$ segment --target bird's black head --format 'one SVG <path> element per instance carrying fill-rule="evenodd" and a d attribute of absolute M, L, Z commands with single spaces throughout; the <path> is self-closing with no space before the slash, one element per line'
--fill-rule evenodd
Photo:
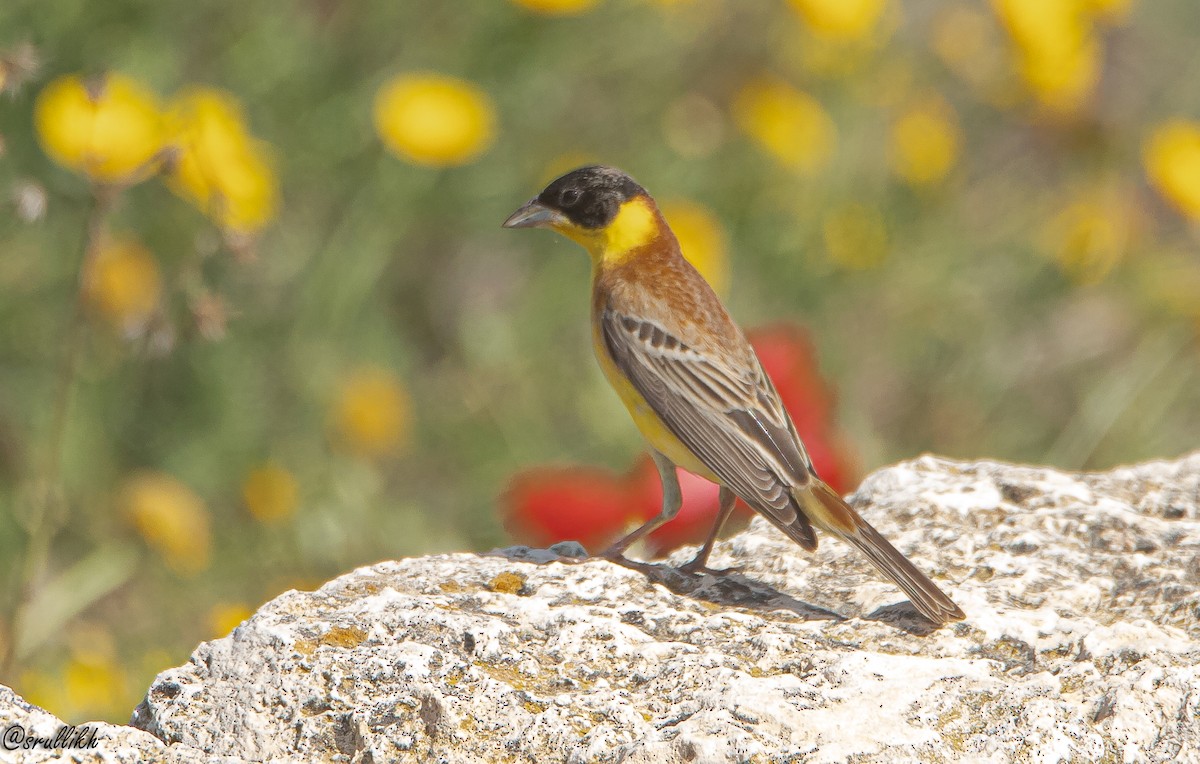
<path fill-rule="evenodd" d="M 627 174 L 614 168 L 598 165 L 592 165 L 573 170 L 550 183 L 539 195 L 505 222 L 505 227 L 542 227 L 554 220 L 565 220 L 580 228 L 594 230 L 602 229 L 613 221 L 623 204 L 634 197 L 647 194 L 645 190 Z"/>
<path fill-rule="evenodd" d="M 576 169 L 551 182 L 536 198 L 543 206 L 560 211 L 573 223 L 584 228 L 595 229 L 602 228 L 612 222 L 622 204 L 635 196 L 645 194 L 645 190 L 627 174 L 614 168 L 598 165 Z"/>

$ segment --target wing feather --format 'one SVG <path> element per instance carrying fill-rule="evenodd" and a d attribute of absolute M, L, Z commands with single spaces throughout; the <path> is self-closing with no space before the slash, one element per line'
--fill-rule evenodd
<path fill-rule="evenodd" d="M 603 337 L 610 356 L 670 431 L 731 489 L 808 549 L 817 543 L 810 523 L 796 503 L 793 492 L 812 483 L 811 463 L 772 384 L 752 351 L 747 352 L 748 363 L 734 368 L 691 347 L 654 322 L 634 318 L 607 307 L 600 316 Z"/>

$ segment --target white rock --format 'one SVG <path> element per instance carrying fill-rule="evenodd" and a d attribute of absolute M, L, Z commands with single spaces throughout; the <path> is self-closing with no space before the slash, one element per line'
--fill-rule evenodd
<path fill-rule="evenodd" d="M 135 719 L 138 726 L 206 750 L 255 758 L 295 755 L 350 761 L 788 761 L 1069 760 L 1174 761 L 1200 757 L 1199 607 L 1200 455 L 1091 476 L 985 462 L 963 463 L 927 457 L 871 475 L 854 498 L 866 516 L 944 585 L 969 614 L 967 622 L 931 632 L 901 596 L 843 544 L 826 539 L 811 557 L 763 523 L 718 548 L 713 565 L 741 566 L 740 574 L 692 579 L 663 568 L 630 569 L 597 560 L 574 565 L 555 554 L 515 548 L 491 556 L 451 555 L 384 563 L 349 574 L 312 593 L 290 592 L 270 603 L 229 638 L 200 646 L 189 665 L 160 674 Z"/>
<path fill-rule="evenodd" d="M 6 686 L 0 685 L 0 763 L 40 764 L 44 762 L 69 762 L 77 764 L 136 764 L 140 762 L 161 762 L 165 764 L 241 764 L 243 759 L 210 755 L 185 745 L 168 745 L 144 731 L 130 727 L 99 722 L 89 722 L 71 729 L 62 721 L 47 711 L 27 702 Z M 39 738 L 52 743 L 64 728 L 65 733 L 61 739 L 71 739 L 83 745 L 78 747 L 54 748 L 33 741 Z"/>
<path fill-rule="evenodd" d="M 456 554 L 388 562 L 357 570 L 310 593 L 289 592 L 270 602 L 229 637 L 200 645 L 187 665 L 161 673 L 134 715 L 134 724 L 171 743 L 246 760 L 286 759 L 358 762 L 651 762 L 1200 761 L 1200 454 L 1097 474 L 1066 474 L 1047 469 L 926 457 L 872 474 L 853 499 L 865 516 L 943 586 L 968 614 L 968 621 L 932 631 L 898 592 L 843 543 L 825 537 L 817 554 L 807 554 L 763 522 L 718 547 L 712 565 L 742 568 L 728 577 L 690 577 L 661 566 L 622 566 L 515 548 L 484 556 Z"/>

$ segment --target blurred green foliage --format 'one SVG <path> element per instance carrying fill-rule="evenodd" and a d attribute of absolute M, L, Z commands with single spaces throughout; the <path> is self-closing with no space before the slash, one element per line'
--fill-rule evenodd
<path fill-rule="evenodd" d="M 1200 431 L 1200 259 L 1194 225 L 1148 183 L 1142 145 L 1161 122 L 1200 118 L 1200 60 L 1194 53 L 1200 10 L 1191 0 L 1136 3 L 1125 17 L 1088 28 L 1098 67 L 1080 102 L 1057 107 L 1025 83 L 998 3 L 915 0 L 887 3 L 865 33 L 831 37 L 787 2 L 608 0 L 575 15 L 540 14 L 508 2 L 159 1 L 7 0 L 0 8 L 0 57 L 7 56 L 0 110 L 0 520 L 0 679 L 74 721 L 97 715 L 121 722 L 152 675 L 268 597 L 382 558 L 504 544 L 494 499 L 514 471 L 537 462 L 586 462 L 625 468 L 641 445 L 589 355 L 586 256 L 555 236 L 501 231 L 498 223 L 574 157 L 622 166 L 660 198 L 700 202 L 721 222 L 729 248 L 729 307 L 744 326 L 786 318 L 810 327 L 840 400 L 841 421 L 868 469 L 926 451 L 1091 469 L 1193 449 Z M 94 187 L 44 154 L 32 124 L 36 96 L 55 76 L 112 70 L 135 78 L 165 98 L 191 85 L 215 86 L 238 98 L 250 132 L 269 145 L 282 196 L 276 219 L 255 238 L 228 235 L 154 178 L 122 191 L 104 222 L 110 232 L 135 237 L 153 254 L 162 279 L 161 309 L 141 332 L 117 332 L 86 308 L 79 327 L 72 320 Z M 423 70 L 463 78 L 491 97 L 495 142 L 463 166 L 418 166 L 388 152 L 371 123 L 374 94 L 392 75 Z M 768 75 L 815 99 L 836 127 L 836 147 L 816 169 L 801 171 L 761 147 L 734 107 L 747 85 Z M 211 552 L 201 570 L 181 572 L 130 515 L 129 480 L 147 471 L 179 481 L 208 524 Z M 402 446 L 365 455 L 338 436 L 339 394 L 364 366 L 395 375 Z M 907 110 L 932 98 L 946 108 L 957 141 L 946 176 L 916 184 L 895 172 L 893 127 Z M 259 522 L 243 497 L 246 477 L 266 463 L 290 475 L 296 495 L 281 519 Z M 60 449 L 54 420 L 66 411 Z M 77 339 L 78 363 L 64 363 Z"/>

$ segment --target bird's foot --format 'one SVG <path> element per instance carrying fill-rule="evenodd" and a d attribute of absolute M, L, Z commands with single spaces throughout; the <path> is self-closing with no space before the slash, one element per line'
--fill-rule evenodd
<path fill-rule="evenodd" d="M 618 544 L 609 547 L 601 552 L 596 556 L 602 559 L 620 564 L 628 561 L 624 553 L 626 549 L 625 545 Z"/>

